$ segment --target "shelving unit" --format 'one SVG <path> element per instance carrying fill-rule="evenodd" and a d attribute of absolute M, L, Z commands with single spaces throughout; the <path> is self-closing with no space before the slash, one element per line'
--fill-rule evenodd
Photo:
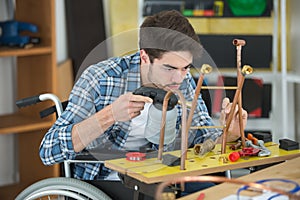
<path fill-rule="evenodd" d="M 253 65 L 255 72 L 251 76 L 264 79 L 264 82 L 272 83 L 272 110 L 269 118 L 264 118 L 248 119 L 247 129 L 268 129 L 272 131 L 273 137 L 273 141 L 278 142 L 279 139 L 283 138 L 296 139 L 296 119 L 297 119 L 295 111 L 296 107 L 295 96 L 298 93 L 295 90 L 295 85 L 300 83 L 300 78 L 299 73 L 289 61 L 290 37 L 289 23 L 291 19 L 289 19 L 290 12 L 289 10 L 292 3 L 285 0 L 273 0 L 273 10 L 270 17 L 260 17 L 224 18 L 189 18 L 198 33 L 209 34 L 247 34 L 260 35 L 269 34 L 273 36 L 272 47 L 272 67 L 269 69 L 257 69 Z M 221 71 L 226 75 L 235 74 L 226 69 Z"/>
<path fill-rule="evenodd" d="M 281 26 L 280 27 L 280 32 L 282 33 L 280 45 L 281 49 L 281 78 L 280 76 L 281 82 L 282 98 L 281 105 L 282 109 L 281 113 L 282 119 L 282 124 L 281 128 L 283 132 L 283 137 L 288 138 L 293 140 L 297 139 L 299 140 L 299 132 L 298 134 L 298 138 L 296 136 L 296 124 L 297 124 L 296 120 L 290 120 L 293 119 L 297 119 L 296 112 L 297 102 L 294 101 L 296 94 L 295 89 L 296 84 L 300 84 L 300 79 L 299 70 L 297 70 L 298 66 L 291 66 L 296 64 L 289 62 L 291 59 L 288 54 L 289 52 L 289 47 L 290 47 L 289 43 L 296 41 L 289 37 L 288 33 L 292 30 L 288 28 L 293 25 L 288 24 L 292 21 L 292 14 L 289 12 L 292 6 L 296 5 L 296 1 L 292 1 L 280 0 L 280 11 L 281 15 L 280 22 Z M 296 54 L 292 54 L 292 56 L 299 56 Z"/>
<path fill-rule="evenodd" d="M 40 37 L 41 43 L 31 48 L 27 49 L 4 47 L 0 47 L 0 57 L 10 56 L 17 57 L 17 99 L 19 99 L 47 92 L 56 93 L 56 50 L 55 43 L 56 39 L 55 34 L 55 0 L 44 0 L 40 1 L 32 0 L 16 0 L 15 20 L 32 23 L 38 26 L 38 33 L 25 33 L 36 37 Z M 11 185 L 0 187 L 0 199 L 12 199 L 21 191 L 26 187 L 38 180 L 59 175 L 59 166 L 57 165 L 51 167 L 43 165 L 40 161 L 38 151 L 41 140 L 45 132 L 54 122 L 54 116 L 41 120 L 39 117 L 39 112 L 52 104 L 50 102 L 40 105 L 36 105 L 20 109 L 14 114 L 0 116 L 0 134 L 17 134 L 18 152 L 19 174 L 19 183 Z"/>
<path fill-rule="evenodd" d="M 203 34 L 210 35 L 208 34 L 219 35 L 228 35 L 226 36 L 235 35 L 254 35 L 252 36 L 261 35 L 272 35 L 274 39 L 273 40 L 273 48 L 276 48 L 277 44 L 275 41 L 277 37 L 274 33 L 274 28 L 276 28 L 275 19 L 275 12 L 273 12 L 272 16 L 256 17 L 228 17 L 224 18 L 220 17 L 194 18 L 188 18 L 198 34 Z M 261 78 L 264 82 L 274 84 L 274 75 L 278 76 L 276 63 L 273 59 L 277 59 L 277 56 L 273 56 L 278 53 L 273 51 L 272 68 L 268 68 L 268 65 L 264 68 L 255 68 L 255 66 L 251 66 L 254 68 L 255 72 L 249 76 L 249 78 L 254 77 Z M 269 131 L 273 132 L 274 113 L 270 113 L 270 118 L 249 118 L 246 129 L 249 130 L 254 130 Z M 215 72 L 211 79 L 216 82 L 217 76 L 221 74 L 225 76 L 236 76 L 236 63 L 232 63 L 232 69 L 226 68 L 218 68 L 219 72 Z M 247 40 L 246 44 L 243 48 L 243 52 L 247 47 Z M 211 74 L 206 79 L 210 79 Z M 274 94 L 272 94 L 272 99 L 274 99 Z M 218 124 L 218 119 L 214 121 Z M 214 48 L 218 48 L 216 45 Z M 251 62 L 247 64 L 251 64 Z M 243 56 L 242 59 L 243 62 Z"/>
<path fill-rule="evenodd" d="M 299 139 L 299 114 L 297 114 L 298 104 L 295 99 L 296 95 L 299 99 L 299 88 L 297 92 L 295 90 L 300 82 L 300 77 L 298 67 L 299 59 L 293 58 L 295 63 L 290 64 L 290 55 L 297 57 L 296 53 L 290 52 L 291 46 L 294 46 L 295 52 L 299 49 L 299 44 L 297 38 L 298 28 L 296 28 L 298 16 L 296 13 L 299 5 L 296 0 L 292 1 L 280 0 L 270 0 L 268 2 L 273 4 L 273 9 L 270 16 L 265 15 L 261 17 L 232 17 L 228 16 L 224 17 L 190 17 L 189 19 L 197 33 L 206 34 L 258 34 L 262 35 L 267 34 L 273 36 L 272 43 L 273 47 L 272 52 L 272 66 L 268 69 L 258 69 L 254 66 L 254 72 L 251 76 L 264 79 L 263 81 L 272 85 L 272 109 L 269 118 L 258 118 L 248 120 L 247 128 L 259 128 L 271 130 L 273 135 L 273 139 L 276 143 L 281 138 Z M 139 0 L 138 7 L 140 11 L 138 14 L 138 24 L 140 24 L 143 18 L 142 9 L 144 0 Z M 234 74 L 233 70 L 222 69 L 222 74 L 227 75 Z M 289 21 L 295 21 L 292 28 L 297 33 L 291 33 Z M 290 41 L 294 45 L 289 45 Z M 296 135 L 298 131 L 298 137 Z"/>
<path fill-rule="evenodd" d="M 269 0 L 268 4 L 272 3 L 272 6 L 268 5 L 267 9 L 273 8 L 267 12 L 268 14 L 261 16 L 251 16 L 247 17 L 243 16 L 233 16 L 229 14 L 224 17 L 220 16 L 214 17 L 207 17 L 203 16 L 199 17 L 187 17 L 195 29 L 196 33 L 206 35 L 262 35 L 260 36 L 268 35 L 272 35 L 272 58 L 271 67 L 253 66 L 254 70 L 253 74 L 249 75 L 249 77 L 261 78 L 264 82 L 272 85 L 272 99 L 271 112 L 269 118 L 252 118 L 248 120 L 246 129 L 251 130 L 263 130 L 272 132 L 274 141 L 278 141 L 278 139 L 283 137 L 285 129 L 282 126 L 282 98 L 290 98 L 288 97 L 283 97 L 280 89 L 284 83 L 280 81 L 282 76 L 280 65 L 284 62 L 286 62 L 282 56 L 280 49 L 280 40 L 282 36 L 279 29 L 280 23 L 279 0 Z M 214 82 L 219 74 L 231 76 L 236 75 L 235 67 L 235 62 L 232 69 L 224 68 L 218 68 L 219 72 L 211 74 L 205 77 L 207 78 L 212 76 Z M 298 80 L 298 76 L 293 76 L 287 75 L 285 80 Z M 143 0 L 139 0 L 139 8 L 143 8 Z M 139 22 L 142 22 L 142 14 L 140 14 Z M 247 44 L 243 47 L 243 51 L 247 48 Z M 213 120 L 218 123 L 217 119 Z M 214 48 L 218 48 L 218 46 L 214 46 Z M 287 70 L 289 70 L 289 66 L 287 66 Z"/>

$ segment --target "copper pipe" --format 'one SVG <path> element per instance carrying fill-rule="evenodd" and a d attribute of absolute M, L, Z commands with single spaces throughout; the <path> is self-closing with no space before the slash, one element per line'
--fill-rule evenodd
<path fill-rule="evenodd" d="M 244 127 L 245 129 L 243 122 L 242 109 L 243 111 L 242 104 L 242 94 L 240 94 L 238 105 L 239 122 L 240 133 L 242 146 L 245 147 L 246 147 L 245 141 L 246 139 L 245 140 Z M 240 76 L 239 74 L 240 77 L 246 75 L 251 74 L 253 71 L 252 67 L 251 67 L 248 65 L 244 65 L 243 69 L 241 71 Z"/>
<path fill-rule="evenodd" d="M 243 124 L 242 109 L 243 111 L 242 104 L 242 95 L 239 95 L 238 103 L 238 107 L 239 121 L 240 134 L 241 138 L 242 146 L 245 147 L 246 147 L 245 142 L 244 128 Z"/>
<path fill-rule="evenodd" d="M 271 187 L 265 184 L 261 184 L 253 182 L 248 182 L 238 179 L 232 179 L 224 177 L 218 176 L 184 176 L 186 177 L 181 177 L 174 179 L 165 181 L 159 184 L 156 191 L 155 198 L 156 200 L 160 200 L 163 199 L 163 194 L 164 188 L 172 184 L 190 182 L 215 182 L 220 183 L 225 182 L 242 185 L 243 186 L 247 186 L 258 189 L 259 191 L 263 191 L 265 190 L 280 194 L 289 197 L 289 199 L 294 199 L 299 200 L 300 198 L 299 194 L 293 194 L 281 189 Z"/>
<path fill-rule="evenodd" d="M 196 87 L 194 96 L 190 110 L 190 111 L 187 122 L 187 133 L 191 125 L 192 120 L 197 103 L 200 93 L 204 78 L 204 75 L 211 72 L 212 71 L 212 67 L 211 66 L 207 64 L 203 64 L 201 68 L 201 73 L 199 78 L 198 79 L 197 85 Z"/>
<path fill-rule="evenodd" d="M 222 145 L 221 153 L 224 154 L 226 153 L 226 147 L 227 133 L 230 126 L 231 122 L 233 118 L 235 108 L 238 102 L 241 92 L 244 83 L 245 77 L 245 75 L 248 74 L 252 73 L 252 71 L 253 71 L 251 67 L 247 65 L 246 64 L 243 68 L 242 72 L 241 70 L 241 75 L 238 81 L 238 85 L 237 83 L 238 88 L 235 93 L 235 94 L 231 107 L 228 118 L 226 122 L 226 124 L 223 130 L 223 134 Z"/>
<path fill-rule="evenodd" d="M 162 160 L 162 155 L 164 143 L 165 127 L 166 115 L 168 103 L 170 98 L 173 93 L 172 91 L 168 91 L 165 96 L 164 98 L 162 110 L 162 117 L 160 131 L 159 147 L 158 152 L 158 160 Z"/>
<path fill-rule="evenodd" d="M 237 86 L 202 86 L 201 89 L 216 89 L 214 90 L 221 89 L 233 90 L 237 89 Z"/>
<path fill-rule="evenodd" d="M 224 126 L 191 126 L 190 129 L 203 129 L 216 128 L 224 128 Z"/>
<path fill-rule="evenodd" d="M 202 86 L 201 89 L 211 89 L 216 90 L 220 89 L 231 90 L 236 90 L 237 88 L 237 86 Z M 193 107 L 192 106 L 192 102 L 186 102 L 186 106 L 189 108 Z M 179 99 L 178 101 L 178 104 L 181 105 L 182 105 L 182 103 Z"/>
<path fill-rule="evenodd" d="M 238 39 L 234 39 L 232 44 L 236 46 L 237 56 L 236 62 L 237 70 L 237 79 L 238 83 L 242 75 L 241 72 L 241 55 L 242 45 L 243 47 L 246 43 L 245 40 Z M 238 104 L 239 122 L 240 133 L 242 144 L 242 146 L 245 147 L 245 139 L 243 123 L 242 114 L 242 95 L 240 95 L 238 100 Z"/>
<path fill-rule="evenodd" d="M 241 138 L 241 142 L 243 147 L 246 147 L 245 141 L 244 128 L 245 128 L 243 123 L 242 108 L 242 95 L 240 94 L 238 106 L 239 116 L 239 125 Z M 245 65 L 242 70 L 240 76 L 251 74 L 253 71 L 252 67 L 251 67 L 247 65 Z"/>
<path fill-rule="evenodd" d="M 181 157 L 180 170 L 185 170 L 185 161 L 187 158 L 188 135 L 187 132 L 187 110 L 184 96 L 183 95 L 180 91 L 181 90 L 177 90 L 173 89 L 175 90 L 168 91 L 164 98 L 163 105 L 162 115 L 161 128 L 159 145 L 158 156 L 158 160 L 162 160 L 162 156 L 164 143 L 164 139 L 165 125 L 167 108 L 169 99 L 172 93 L 174 93 L 178 95 L 180 100 L 182 103 L 182 120 L 181 145 Z"/>

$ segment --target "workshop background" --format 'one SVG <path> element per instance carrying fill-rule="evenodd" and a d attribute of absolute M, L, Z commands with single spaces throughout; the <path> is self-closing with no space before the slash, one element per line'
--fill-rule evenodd
<path fill-rule="evenodd" d="M 288 138 L 300 142 L 300 109 L 299 105 L 300 95 L 300 58 L 298 54 L 300 50 L 300 28 L 298 20 L 300 16 L 300 1 L 296 0 L 285 1 L 281 0 L 268 1 L 268 13 L 260 18 L 253 16 L 249 18 L 242 16 L 225 16 L 229 12 L 222 12 L 216 17 L 211 16 L 211 8 L 206 9 L 210 11 L 203 12 L 203 3 L 208 1 L 186 1 L 188 2 L 197 3 L 199 12 L 193 13 L 186 8 L 186 13 L 199 35 L 203 35 L 204 41 L 209 45 L 212 40 L 217 39 L 224 43 L 224 38 L 230 39 L 230 35 L 250 35 L 249 41 L 261 41 L 253 39 L 253 35 L 260 35 L 265 45 L 258 47 L 263 43 L 257 42 L 253 48 L 258 51 L 265 47 L 271 47 L 270 52 L 264 52 L 272 59 L 269 66 L 253 66 L 255 71 L 252 77 L 262 81 L 272 87 L 264 92 L 271 94 L 264 98 L 269 98 L 269 108 L 266 116 L 250 118 L 246 129 L 271 133 L 275 143 L 281 138 Z M 67 94 L 85 57 L 99 44 L 107 38 L 112 38 L 110 42 L 101 46 L 101 57 L 95 57 L 90 60 L 100 60 L 112 55 L 125 54 L 124 49 L 137 50 L 137 27 L 142 21 L 144 16 L 159 9 L 181 9 L 182 1 L 121 0 L 88 0 L 55 0 L 56 57 L 58 77 L 63 73 L 63 78 L 57 81 L 65 87 L 57 86 L 62 98 L 67 98 Z M 12 56 L 0 57 L 0 116 L 17 112 L 15 104 L 17 91 L 16 68 L 16 57 Z M 0 186 L 5 186 L 19 182 L 18 153 L 18 144 L 15 133 L 5 134 L 0 134 Z M 0 22 L 13 19 L 14 13 L 11 1 L 7 0 L 0 0 Z M 119 42 L 120 37 L 116 37 L 122 32 L 126 36 L 126 41 Z M 215 48 L 222 52 L 222 48 L 214 46 L 209 51 L 212 56 Z M 224 74 L 230 76 L 233 72 L 224 69 Z M 281 12 L 282 6 L 286 6 L 286 12 Z M 247 27 L 236 25 L 243 22 Z M 215 3 L 223 1 L 209 1 Z M 244 48 L 247 51 L 247 44 Z M 278 13 L 274 13 L 277 9 Z M 286 35 L 286 43 L 284 38 Z"/>

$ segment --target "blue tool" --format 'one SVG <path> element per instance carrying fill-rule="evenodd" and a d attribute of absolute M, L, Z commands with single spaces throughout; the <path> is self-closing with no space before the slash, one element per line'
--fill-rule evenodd
<path fill-rule="evenodd" d="M 29 31 L 35 34 L 38 30 L 37 26 L 30 23 L 16 21 L 14 20 L 10 20 L 8 21 L 0 22 L 0 30 L 1 28 L 0 37 L 0 46 L 18 46 L 23 48 L 24 47 L 28 44 L 34 44 L 39 43 L 39 39 L 40 38 L 21 35 L 20 36 L 20 32 L 25 31 Z"/>

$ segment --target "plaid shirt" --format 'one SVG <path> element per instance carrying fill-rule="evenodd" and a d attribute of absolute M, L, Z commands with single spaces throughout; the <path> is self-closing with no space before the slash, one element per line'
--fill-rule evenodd
<path fill-rule="evenodd" d="M 109 59 L 90 66 L 85 70 L 74 86 L 70 95 L 68 106 L 55 123 L 48 131 L 44 137 L 40 147 L 40 157 L 45 165 L 51 165 L 56 163 L 60 163 L 68 159 L 74 159 L 77 154 L 73 148 L 71 133 L 72 128 L 74 124 L 78 123 L 92 115 L 114 101 L 121 95 L 127 92 L 132 92 L 141 86 L 140 67 L 140 57 L 139 52 L 128 56 Z M 125 143 L 130 130 L 130 121 L 126 122 L 118 122 L 113 125 L 101 135 L 98 139 L 94 141 L 86 148 L 87 150 L 109 142 L 112 149 L 122 149 Z M 111 171 L 99 163 L 95 164 L 87 163 L 76 163 L 73 169 L 74 177 L 85 180 L 103 179 Z M 200 96 L 198 100 L 198 104 L 193 119 L 192 126 L 206 126 L 213 125 L 212 121 L 208 113 L 204 102 Z M 189 144 L 191 145 L 203 142 L 208 137 L 215 139 L 220 136 L 222 132 L 217 129 L 200 129 L 198 130 L 189 132 Z M 188 73 L 180 88 L 187 101 L 192 101 L 194 94 L 195 83 L 190 73 Z M 181 111 L 181 106 L 177 105 L 178 111 L 178 116 L 176 130 L 180 130 L 182 109 Z M 166 149 L 171 150 L 175 145 L 169 145 Z"/>

